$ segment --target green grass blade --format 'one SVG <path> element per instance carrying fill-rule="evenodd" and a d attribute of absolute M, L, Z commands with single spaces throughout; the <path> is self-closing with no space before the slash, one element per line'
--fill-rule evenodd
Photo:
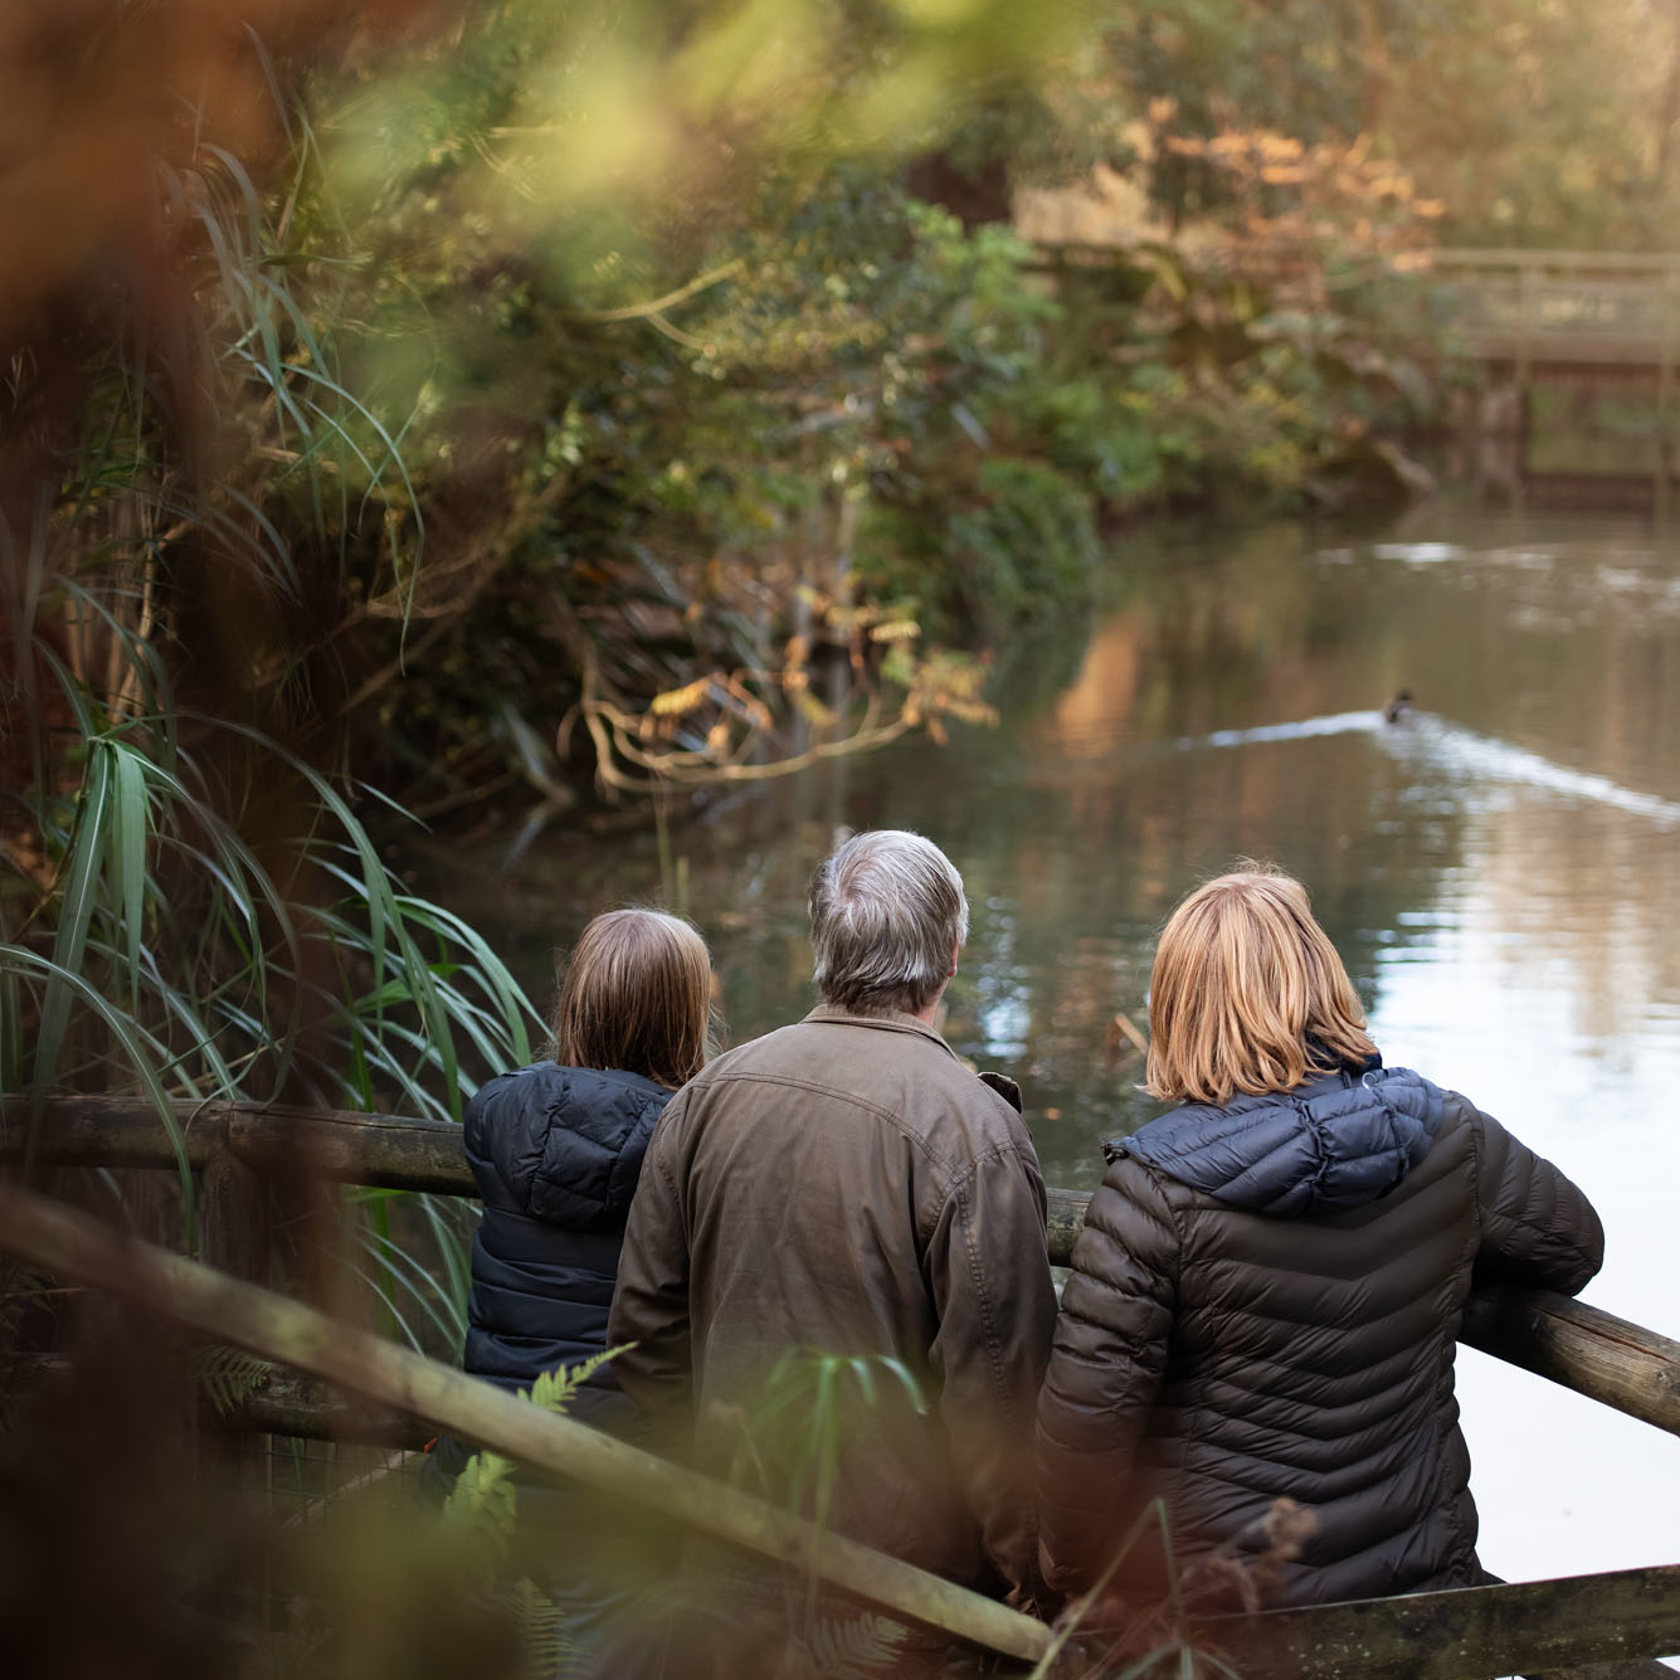
<path fill-rule="evenodd" d="M 366 1230 L 362 1235 L 363 1247 L 383 1267 L 394 1284 L 400 1284 L 411 1296 L 453 1349 L 458 1350 L 465 1336 L 467 1326 L 464 1314 L 457 1315 L 454 1303 L 431 1272 L 399 1242 L 387 1233 Z"/>
<path fill-rule="evenodd" d="M 45 970 L 46 980 L 34 1061 L 34 1084 L 45 1092 L 56 1082 L 59 1058 L 69 1021 L 73 997 L 72 980 L 80 981 L 88 934 L 101 880 L 106 823 L 110 820 L 112 797 L 111 755 L 96 741 L 91 752 L 72 836 L 51 961 Z"/>
<path fill-rule="evenodd" d="M 143 940 L 147 879 L 147 848 L 150 830 L 150 800 L 147 787 L 147 767 L 141 757 L 120 742 L 111 741 L 107 749 L 112 754 L 115 773 L 115 821 L 109 826 L 111 898 L 121 907 L 121 920 L 125 935 L 125 968 L 128 975 L 131 1007 L 139 1013 L 141 950 Z"/>
<path fill-rule="evenodd" d="M 452 912 L 424 901 L 404 897 L 399 901 L 411 921 L 430 928 L 471 955 L 480 984 L 497 1006 L 500 1023 L 508 1035 L 508 1049 L 516 1065 L 524 1065 L 532 1059 L 532 1042 L 527 1025 L 534 1025 L 540 1035 L 547 1034 L 547 1025 L 522 987 L 480 933 Z"/>
<path fill-rule="evenodd" d="M 79 974 L 61 969 L 56 963 L 20 946 L 0 944 L 0 968 L 41 975 L 49 984 L 56 983 L 66 997 L 79 1000 L 102 1019 L 124 1053 L 131 1068 L 155 1106 L 175 1154 L 183 1199 L 183 1209 L 191 1254 L 195 1227 L 195 1198 L 192 1174 L 184 1137 L 174 1114 L 172 1101 L 132 1022 Z"/>

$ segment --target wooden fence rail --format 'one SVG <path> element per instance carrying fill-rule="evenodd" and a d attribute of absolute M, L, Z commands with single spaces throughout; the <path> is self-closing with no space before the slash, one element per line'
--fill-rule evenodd
<path fill-rule="evenodd" d="M 341 1324 L 303 1305 L 112 1232 L 87 1216 L 25 1192 L 0 1187 L 0 1248 L 65 1279 L 111 1292 L 194 1330 L 327 1379 L 375 1403 L 431 1422 L 538 1468 L 574 1478 L 613 1498 L 626 1499 L 798 1571 L 808 1571 L 906 1617 L 1027 1665 L 1048 1653 L 1051 1631 L 1032 1618 L 565 1418 L 550 1415 L 463 1373 Z M 1680 1565 L 1516 1586 L 1503 1585 L 1204 1621 L 1189 1631 L 1197 1644 L 1235 1657 L 1246 1680 L 1480 1680 L 1512 1672 L 1554 1671 L 1562 1664 L 1615 1662 L 1613 1673 L 1643 1673 L 1628 1662 L 1680 1650 Z"/>
<path fill-rule="evenodd" d="M 176 1114 L 193 1167 L 204 1171 L 229 1159 L 259 1173 L 300 1166 L 313 1175 L 345 1183 L 467 1196 L 476 1191 L 462 1148 L 460 1128 L 447 1122 L 299 1108 L 255 1108 L 214 1102 L 177 1104 Z M 1464 1342 L 1674 1434 L 1680 1435 L 1680 1344 L 1594 1307 L 1548 1292 L 1483 1289 L 1470 1299 L 1461 1334 Z M 143 1100 L 70 1096 L 46 1102 L 34 1158 L 42 1165 L 166 1168 L 176 1162 L 155 1110 Z M 1084 1192 L 1049 1190 L 1049 1243 L 1052 1262 L 1067 1265 L 1089 1198 Z M 26 1100 L 0 1100 L 0 1161 L 22 1158 L 30 1118 Z M 307 1393 L 298 1390 L 288 1400 L 295 1424 L 307 1421 Z M 342 1426 L 345 1419 L 323 1417 L 322 1431 Z"/>

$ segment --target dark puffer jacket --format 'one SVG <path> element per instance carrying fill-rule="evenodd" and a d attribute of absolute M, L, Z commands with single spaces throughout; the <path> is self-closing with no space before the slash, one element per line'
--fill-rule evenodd
<path fill-rule="evenodd" d="M 672 1093 L 638 1074 L 563 1067 L 548 1061 L 491 1079 L 470 1100 L 464 1121 L 465 1145 L 485 1210 L 474 1241 L 464 1369 L 508 1389 L 529 1388 L 539 1373 L 598 1354 L 607 1347 L 607 1324 L 628 1213 L 654 1125 Z M 621 1429 L 633 1415 L 608 1364 L 589 1378 L 571 1407 L 571 1416 L 599 1427 Z"/>
<path fill-rule="evenodd" d="M 1051 1586 L 1069 1592 L 1090 1587 L 1152 1497 L 1163 1497 L 1181 1569 L 1219 1547 L 1241 1555 L 1265 1549 L 1259 1525 L 1281 1495 L 1309 1508 L 1316 1526 L 1296 1559 L 1277 1570 L 1267 1603 L 1298 1605 L 1476 1583 L 1476 1519 L 1452 1379 L 1456 1337 L 1473 1277 L 1576 1293 L 1600 1267 L 1604 1237 L 1594 1209 L 1570 1181 L 1464 1099 L 1402 1068 L 1322 1076 L 1290 1093 L 1177 1109 L 1108 1151 L 1111 1163 L 1075 1249 L 1039 1411 L 1042 1563 Z M 1143 1541 L 1114 1577 L 1125 1597 L 1152 1597 L 1163 1585 L 1159 1547 Z"/>

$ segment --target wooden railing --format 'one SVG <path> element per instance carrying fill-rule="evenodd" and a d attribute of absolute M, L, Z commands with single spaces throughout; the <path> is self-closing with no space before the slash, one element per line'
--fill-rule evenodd
<path fill-rule="evenodd" d="M 853 1542 L 815 1532 L 792 1517 L 568 1421 L 550 1417 L 460 1373 L 340 1324 L 246 1282 L 113 1235 L 85 1217 L 17 1190 L 0 1189 L 0 1247 L 69 1280 L 127 1296 L 202 1333 L 246 1347 L 284 1368 L 248 1408 L 247 1422 L 261 1429 L 407 1440 L 442 1427 L 839 1583 L 882 1605 L 1020 1661 L 1036 1661 L 1049 1646 L 1044 1626 Z M 1357 1674 L 1364 1680 L 1485 1680 L 1494 1674 L 1560 1672 L 1562 1663 L 1614 1664 L 1596 1675 L 1666 1675 L 1646 1658 L 1680 1652 L 1680 1564 L 1558 1581 L 1478 1588 L 1204 1622 L 1195 1636 L 1237 1658 L 1245 1680 L 1324 1680 Z M 266 1174 L 283 1169 L 341 1182 L 469 1196 L 474 1191 L 456 1127 L 440 1122 L 323 1111 L 182 1103 L 176 1113 L 190 1165 L 226 1193 L 206 1198 L 204 1250 L 239 1254 L 237 1232 L 213 1230 L 217 1221 L 238 1225 Z M 1680 1344 L 1594 1308 L 1544 1292 L 1476 1291 L 1465 1317 L 1463 1340 L 1672 1433 L 1680 1435 Z M 33 1113 L 19 1098 L 0 1103 L 0 1161 L 29 1155 L 38 1166 L 171 1167 L 178 1160 L 151 1106 L 121 1099 L 60 1098 Z M 1088 1200 L 1076 1192 L 1050 1191 L 1050 1257 L 1066 1264 Z"/>
<path fill-rule="evenodd" d="M 1388 278 L 1384 303 L 1389 325 L 1468 359 L 1511 365 L 1520 385 L 1539 367 L 1655 369 L 1666 392 L 1680 348 L 1680 253 L 1618 253 L 1508 249 L 1443 248 L 1430 253 L 1427 266 Z M 1233 249 L 1225 260 L 1260 281 L 1298 280 L 1319 270 L 1297 247 Z M 1131 260 L 1127 246 L 1066 244 L 1040 247 L 1048 270 L 1098 267 Z"/>
<path fill-rule="evenodd" d="M 1434 253 L 1430 269 L 1418 277 L 1417 289 L 1429 322 L 1458 353 L 1486 361 L 1510 362 L 1521 384 L 1536 366 L 1653 368 L 1666 387 L 1680 340 L 1680 255 L 1448 249 Z"/>
<path fill-rule="evenodd" d="M 467 1196 L 476 1194 L 458 1127 L 443 1121 L 282 1107 L 257 1108 L 216 1102 L 175 1106 L 192 1168 L 224 1184 L 238 1173 L 265 1174 L 300 1165 L 317 1178 L 367 1186 Z M 1680 1344 L 1560 1294 L 1488 1288 L 1472 1295 L 1461 1334 L 1468 1344 L 1680 1436 Z M 48 1101 L 41 1117 L 36 1159 L 40 1165 L 170 1168 L 177 1160 L 153 1107 L 143 1100 L 81 1097 Z M 1048 1191 L 1049 1241 L 1052 1264 L 1067 1265 L 1090 1198 L 1085 1193 L 1053 1188 Z M 215 1256 L 237 1247 L 234 1227 L 251 1218 L 247 1209 L 209 1199 L 205 1212 L 205 1250 Z M 26 1106 L 19 1098 L 0 1103 L 0 1160 L 22 1158 L 28 1122 Z M 300 1392 L 287 1400 L 297 1423 L 306 1421 Z"/>

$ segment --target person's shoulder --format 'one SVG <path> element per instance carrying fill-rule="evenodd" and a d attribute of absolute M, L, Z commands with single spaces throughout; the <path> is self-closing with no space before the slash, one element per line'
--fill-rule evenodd
<path fill-rule="evenodd" d="M 711 1059 L 682 1089 L 685 1094 L 697 1094 L 732 1078 L 770 1075 L 780 1069 L 797 1065 L 803 1054 L 809 1034 L 809 1022 L 799 1021 L 775 1029 L 728 1049 Z"/>
<path fill-rule="evenodd" d="M 1497 1118 L 1469 1096 L 1455 1089 L 1442 1087 L 1438 1089 L 1442 1112 L 1442 1121 L 1436 1136 L 1437 1146 L 1449 1137 L 1461 1137 L 1480 1159 L 1491 1146 L 1496 1151 L 1511 1141 L 1511 1135 Z"/>
<path fill-rule="evenodd" d="M 1004 1075 L 978 1073 L 952 1054 L 929 1060 L 927 1084 L 919 1086 L 914 1106 L 919 1112 L 929 1143 L 955 1163 L 982 1157 L 1013 1154 L 1037 1164 L 1036 1149 L 1022 1111 L 1019 1085 Z"/>
<path fill-rule="evenodd" d="M 893 1076 L 893 1068 L 907 1055 L 918 1063 L 918 1079 L 937 1079 L 940 1063 L 961 1067 L 935 1034 L 911 1030 L 891 1019 L 881 1020 L 817 1012 L 752 1039 L 717 1056 L 686 1088 L 696 1092 L 737 1079 L 782 1080 L 841 1091 L 857 1090 Z"/>
<path fill-rule="evenodd" d="M 488 1128 L 506 1124 L 510 1118 L 539 1110 L 550 1072 L 558 1071 L 552 1061 L 542 1061 L 494 1075 L 480 1084 L 467 1100 L 463 1115 L 463 1124 L 467 1146 L 471 1149 L 479 1144 Z"/>
<path fill-rule="evenodd" d="M 672 1094 L 647 1077 L 627 1070 L 604 1070 L 576 1067 L 546 1060 L 497 1076 L 482 1085 L 467 1105 L 464 1120 L 469 1151 L 480 1144 L 488 1130 L 517 1126 L 537 1136 L 556 1126 L 616 1140 L 636 1129 L 649 1128 Z"/>
<path fill-rule="evenodd" d="M 774 1082 L 794 1079 L 805 1064 L 800 1038 L 804 1023 L 790 1024 L 733 1047 L 713 1057 L 671 1097 L 658 1129 L 665 1134 L 667 1148 L 675 1134 L 683 1131 L 692 1117 L 714 1112 L 718 1100 L 726 1101 L 731 1087 L 741 1083 Z"/>
<path fill-rule="evenodd" d="M 1449 1133 L 1464 1128 L 1479 1129 L 1489 1118 L 1473 1100 L 1458 1090 L 1438 1084 L 1416 1070 L 1405 1066 L 1385 1066 L 1365 1079 L 1377 1087 L 1386 1101 L 1419 1119 L 1437 1143 Z"/>

